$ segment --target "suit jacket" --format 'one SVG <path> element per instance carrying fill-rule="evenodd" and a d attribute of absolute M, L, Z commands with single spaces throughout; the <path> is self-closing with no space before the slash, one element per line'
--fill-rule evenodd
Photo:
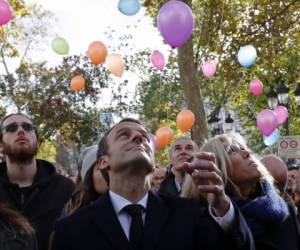
<path fill-rule="evenodd" d="M 204 214 L 200 214 L 196 204 L 191 200 L 175 197 L 166 197 L 149 192 L 144 229 L 143 250 L 164 250 L 168 249 L 177 250 L 201 250 L 244 249 L 254 249 L 251 232 L 243 219 L 237 209 L 234 228 L 230 233 L 225 235 L 222 230 L 214 221 L 211 217 Z M 130 250 L 130 245 L 120 224 L 111 202 L 108 191 L 91 205 L 72 215 L 57 222 L 55 229 L 52 245 L 52 250 L 99 250 L 103 249 L 108 250 Z"/>

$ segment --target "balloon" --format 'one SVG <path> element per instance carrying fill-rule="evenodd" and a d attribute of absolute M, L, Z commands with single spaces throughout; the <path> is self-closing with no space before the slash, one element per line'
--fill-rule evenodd
<path fill-rule="evenodd" d="M 156 137 L 154 134 L 150 133 L 148 133 L 148 134 L 150 138 L 151 145 L 153 149 L 154 150 L 155 150 L 157 146 Z"/>
<path fill-rule="evenodd" d="M 249 91 L 256 96 L 259 96 L 263 91 L 263 85 L 260 80 L 256 80 L 255 78 L 255 80 L 251 80 L 250 85 L 250 87 Z"/>
<path fill-rule="evenodd" d="M 176 121 L 177 125 L 181 131 L 183 133 L 189 130 L 194 125 L 195 121 L 195 116 L 193 112 L 187 109 L 188 110 L 182 110 L 177 116 Z"/>
<path fill-rule="evenodd" d="M 11 7 L 8 2 L 4 1 L 0 1 L 0 26 L 3 25 L 7 24 L 11 19 L 13 14 L 12 11 Z"/>
<path fill-rule="evenodd" d="M 58 37 L 53 40 L 51 46 L 52 44 L 52 48 L 54 51 L 55 52 L 60 55 L 64 55 L 68 54 L 69 50 L 69 46 L 67 41 L 63 38 L 62 37 Z"/>
<path fill-rule="evenodd" d="M 266 146 L 271 146 L 277 142 L 278 142 L 278 141 L 280 138 L 280 134 L 278 130 L 279 129 L 275 129 L 273 133 L 271 135 L 267 136 L 263 136 L 263 141 Z"/>
<path fill-rule="evenodd" d="M 168 43 L 172 48 L 176 48 L 181 46 L 188 40 L 192 33 L 194 25 L 193 15 L 192 11 L 188 5 L 180 1 L 172 0 L 163 5 L 159 11 L 157 18 L 157 26 L 166 43 Z"/>
<path fill-rule="evenodd" d="M 210 79 L 214 76 L 216 71 L 216 67 L 215 63 L 211 60 L 207 60 L 209 61 L 206 61 L 202 64 L 201 69 L 202 67 L 202 71 L 204 75 L 204 76 Z"/>
<path fill-rule="evenodd" d="M 108 55 L 106 61 L 106 66 L 110 72 L 116 76 L 121 77 L 123 73 L 124 69 L 124 63 L 122 58 L 121 55 L 112 53 L 114 54 L 112 54 Z"/>
<path fill-rule="evenodd" d="M 277 115 L 278 120 L 278 124 L 283 124 L 287 119 L 289 114 L 288 113 L 288 109 L 284 106 L 277 106 L 274 110 L 274 111 Z"/>
<path fill-rule="evenodd" d="M 82 87 L 83 89 L 85 85 L 85 81 L 83 77 L 79 75 L 74 77 L 71 80 L 70 87 L 72 91 L 76 92 L 82 89 Z"/>
<path fill-rule="evenodd" d="M 156 50 L 152 53 L 151 57 L 151 61 L 154 67 L 155 67 L 159 70 L 162 70 L 165 64 L 165 60 L 163 54 Z"/>
<path fill-rule="evenodd" d="M 118 4 L 118 8 L 121 13 L 128 16 L 132 16 L 136 14 L 137 14 L 141 7 L 139 0 L 120 0 Z"/>
<path fill-rule="evenodd" d="M 92 63 L 97 65 L 103 63 L 105 60 L 107 56 L 107 49 L 105 45 L 105 44 L 100 41 L 96 41 L 92 43 L 91 43 L 88 48 L 87 54 L 90 59 Z"/>
<path fill-rule="evenodd" d="M 248 68 L 252 66 L 255 62 L 257 55 L 256 49 L 251 45 L 247 45 L 240 48 L 237 56 L 238 58 L 239 63 L 244 67 Z"/>
<path fill-rule="evenodd" d="M 273 111 L 268 109 L 264 109 L 258 114 L 257 119 L 257 124 L 258 128 L 263 134 L 267 136 L 271 135 L 276 128 L 278 124 L 277 114 Z"/>
<path fill-rule="evenodd" d="M 160 148 L 164 147 L 172 141 L 173 137 L 173 130 L 171 128 L 167 127 L 160 127 L 156 132 L 156 137 L 157 147 Z"/>

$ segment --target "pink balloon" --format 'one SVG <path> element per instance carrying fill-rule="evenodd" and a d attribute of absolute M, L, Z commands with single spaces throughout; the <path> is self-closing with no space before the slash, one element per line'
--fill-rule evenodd
<path fill-rule="evenodd" d="M 278 124 L 283 124 L 286 120 L 287 119 L 289 114 L 288 113 L 288 109 L 284 106 L 277 106 L 274 110 L 274 111 L 277 115 L 278 120 Z"/>
<path fill-rule="evenodd" d="M 202 71 L 204 75 L 204 76 L 210 79 L 215 75 L 216 71 L 216 67 L 215 63 L 211 60 L 207 60 L 209 61 L 206 61 L 202 64 L 201 69 L 202 67 Z"/>
<path fill-rule="evenodd" d="M 264 109 L 258 114 L 257 119 L 257 126 L 260 131 L 265 135 L 267 136 L 271 135 L 276 128 L 278 124 L 277 114 L 273 111 L 268 109 Z"/>
<path fill-rule="evenodd" d="M 151 57 L 151 61 L 154 67 L 158 69 L 158 70 L 162 70 L 165 64 L 165 60 L 163 54 L 156 50 L 152 53 Z"/>
<path fill-rule="evenodd" d="M 250 87 L 249 91 L 256 96 L 259 96 L 263 91 L 263 85 L 261 81 L 256 79 L 254 81 L 253 79 L 250 83 Z"/>
<path fill-rule="evenodd" d="M 6 24 L 11 20 L 12 16 L 12 11 L 11 7 L 8 2 L 1 0 L 0 1 L 0 26 Z"/>

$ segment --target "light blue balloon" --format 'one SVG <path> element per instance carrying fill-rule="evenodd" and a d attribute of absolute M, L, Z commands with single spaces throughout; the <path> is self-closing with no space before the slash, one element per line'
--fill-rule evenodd
<path fill-rule="evenodd" d="M 118 8 L 121 13 L 128 16 L 132 16 L 136 14 L 137 14 L 141 7 L 139 0 L 120 0 L 118 4 Z"/>
<path fill-rule="evenodd" d="M 245 45 L 247 46 L 242 46 L 239 50 L 238 55 L 237 55 L 239 63 L 244 67 L 248 68 L 252 66 L 255 62 L 257 57 L 257 53 L 255 48 L 251 45 Z"/>
<path fill-rule="evenodd" d="M 278 141 L 280 138 L 280 134 L 278 129 L 275 129 L 273 133 L 271 135 L 267 136 L 263 136 L 263 141 L 266 146 L 271 146 L 278 142 Z"/>

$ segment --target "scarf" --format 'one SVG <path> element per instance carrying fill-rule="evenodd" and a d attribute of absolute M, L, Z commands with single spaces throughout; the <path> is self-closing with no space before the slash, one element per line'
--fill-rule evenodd
<path fill-rule="evenodd" d="M 264 235 L 268 233 L 268 228 L 273 227 L 281 223 L 289 215 L 289 211 L 287 206 L 285 202 L 279 195 L 276 191 L 272 184 L 267 181 L 263 181 L 260 188 L 262 192 L 254 197 L 243 199 L 238 198 L 235 196 L 230 197 L 237 205 L 244 216 L 252 233 L 255 240 L 260 239 Z"/>

